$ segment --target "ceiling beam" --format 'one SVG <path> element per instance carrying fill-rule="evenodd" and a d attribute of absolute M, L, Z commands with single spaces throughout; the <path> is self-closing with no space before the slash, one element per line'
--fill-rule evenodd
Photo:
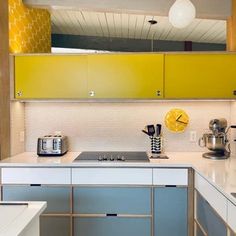
<path fill-rule="evenodd" d="M 30 6 L 43 8 L 54 9 L 74 9 L 91 11 L 112 12 L 117 12 L 139 14 L 148 14 L 160 16 L 167 16 L 170 8 L 175 0 L 131 0 L 127 1 L 119 0 L 102 0 L 104 1 L 96 0 L 68 0 L 64 1 L 60 0 L 23 0 L 23 3 Z M 215 19 L 226 20 L 230 16 L 231 12 L 231 0 L 191 0 L 195 6 L 197 11 L 197 18 L 208 19 Z"/>
<path fill-rule="evenodd" d="M 0 36 L 1 40 L 0 49 L 0 159 L 5 159 L 3 158 L 9 157 L 10 153 L 10 90 L 9 67 L 9 38 L 8 33 L 9 35 L 8 22 L 8 0 L 0 0 Z"/>

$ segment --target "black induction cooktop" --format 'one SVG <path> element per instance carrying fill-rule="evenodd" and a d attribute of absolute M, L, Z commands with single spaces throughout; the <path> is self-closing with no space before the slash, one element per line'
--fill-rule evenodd
<path fill-rule="evenodd" d="M 85 151 L 87 152 L 82 152 L 74 161 L 74 162 L 83 161 L 101 161 L 106 162 L 110 161 L 123 162 L 149 162 L 149 160 L 148 156 L 146 152 L 136 152 L 128 151 L 120 152 L 114 151 L 110 152 L 102 151 Z"/>

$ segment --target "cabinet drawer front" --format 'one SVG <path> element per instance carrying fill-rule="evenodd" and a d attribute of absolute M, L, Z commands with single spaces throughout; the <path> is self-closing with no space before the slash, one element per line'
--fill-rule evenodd
<path fill-rule="evenodd" d="M 125 218 L 111 217 L 107 217 L 105 218 L 75 218 L 74 221 L 74 231 L 76 236 L 131 236 L 151 236 L 151 220 L 148 218 Z"/>
<path fill-rule="evenodd" d="M 153 169 L 153 184 L 156 185 L 180 185 L 187 186 L 188 184 L 188 169 L 166 169 L 162 168 L 164 169 Z"/>
<path fill-rule="evenodd" d="M 77 169 L 72 169 L 72 184 L 80 184 L 84 185 L 95 184 L 116 184 L 139 185 L 152 185 L 152 169 L 132 168 L 79 168 L 75 168 Z"/>
<path fill-rule="evenodd" d="M 3 186 L 2 191 L 3 200 L 6 201 L 47 201 L 47 207 L 44 213 L 70 213 L 70 187 L 60 187 L 38 186 L 14 186 L 10 185 L 12 186 Z"/>
<path fill-rule="evenodd" d="M 71 235 L 70 232 L 70 227 L 71 223 L 70 221 L 70 217 L 55 217 L 41 216 L 40 219 L 40 236 L 67 236 Z"/>
<path fill-rule="evenodd" d="M 225 197 L 216 189 L 206 180 L 202 177 L 199 174 L 195 173 L 195 187 L 199 192 L 209 203 L 222 218 L 223 218 L 225 222 L 227 218 L 227 201 Z"/>
<path fill-rule="evenodd" d="M 231 227 L 234 232 L 236 232 L 236 206 L 229 201 L 228 202 L 228 223 L 230 227 Z"/>
<path fill-rule="evenodd" d="M 2 168 L 2 183 L 5 184 L 70 184 L 71 180 L 70 181 L 71 172 L 70 168 Z"/>
<path fill-rule="evenodd" d="M 151 215 L 151 188 L 118 188 L 90 187 L 75 187 L 74 190 L 74 197 L 73 195 L 74 203 L 74 213 L 83 214 L 126 214 L 147 215 Z"/>
<path fill-rule="evenodd" d="M 197 206 L 197 211 L 196 213 L 197 219 L 199 223 L 207 234 L 209 236 L 227 236 L 227 230 L 226 225 L 222 219 L 217 215 L 213 209 L 209 204 L 201 195 L 197 193 L 197 200 L 196 198 Z"/>

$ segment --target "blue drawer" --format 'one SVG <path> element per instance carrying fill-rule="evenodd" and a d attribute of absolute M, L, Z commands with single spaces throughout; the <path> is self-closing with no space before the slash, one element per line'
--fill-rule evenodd
<path fill-rule="evenodd" d="M 44 216 L 40 218 L 40 236 L 70 236 L 70 229 L 71 221 L 70 217 L 52 217 Z"/>
<path fill-rule="evenodd" d="M 71 191 L 69 187 L 63 187 L 41 186 L 3 186 L 3 200 L 6 201 L 47 201 L 47 207 L 44 213 L 70 213 L 70 191 Z"/>
<path fill-rule="evenodd" d="M 125 218 L 111 217 L 107 217 L 105 218 L 74 218 L 74 235 L 79 236 L 151 236 L 151 219 L 147 218 Z"/>
<path fill-rule="evenodd" d="M 130 214 L 151 215 L 151 188 L 137 188 L 105 187 L 75 187 L 74 190 L 74 213 L 81 214 L 105 214 L 109 213 L 120 214 Z"/>

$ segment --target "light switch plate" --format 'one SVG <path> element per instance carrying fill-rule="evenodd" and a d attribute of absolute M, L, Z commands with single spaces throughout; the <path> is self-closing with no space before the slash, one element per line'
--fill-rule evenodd
<path fill-rule="evenodd" d="M 197 140 L 197 132 L 195 131 L 190 131 L 190 142 L 196 142 Z"/>

